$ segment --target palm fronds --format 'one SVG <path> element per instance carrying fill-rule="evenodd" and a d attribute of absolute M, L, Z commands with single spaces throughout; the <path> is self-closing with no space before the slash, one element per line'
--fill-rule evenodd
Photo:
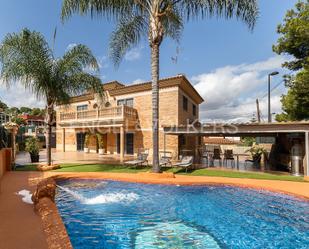
<path fill-rule="evenodd" d="M 4 39 L 0 48 L 0 62 L 2 63 L 1 76 L 4 81 L 9 85 L 17 81 L 21 82 L 25 87 L 35 93 L 37 97 L 46 101 L 46 105 L 47 143 L 46 142 L 48 163 L 51 164 L 51 155 L 50 140 L 51 126 L 54 119 L 54 105 L 58 103 L 67 104 L 71 96 L 82 92 L 91 90 L 98 93 L 102 96 L 103 90 L 100 79 L 86 70 L 90 68 L 97 72 L 99 69 L 98 64 L 90 49 L 83 45 L 78 45 L 65 53 L 63 57 L 55 59 L 48 44 L 42 35 L 37 32 L 25 29 L 20 33 L 16 33 L 8 34 Z"/>
<path fill-rule="evenodd" d="M 147 34 L 148 29 L 147 23 L 142 15 L 138 15 L 136 16 L 132 16 L 121 19 L 118 24 L 116 30 L 112 34 L 110 40 L 110 49 L 109 54 L 113 61 L 114 61 L 115 65 L 119 65 L 122 59 L 128 50 L 137 45 L 145 34 Z"/>

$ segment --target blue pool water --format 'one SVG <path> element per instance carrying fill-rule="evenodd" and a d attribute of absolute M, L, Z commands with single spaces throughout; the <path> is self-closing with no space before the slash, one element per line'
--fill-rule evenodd
<path fill-rule="evenodd" d="M 309 203 L 289 196 L 265 191 L 261 191 L 225 186 L 174 186 L 156 185 L 96 180 L 68 180 L 57 183 L 60 185 L 57 192 L 56 201 L 74 248 L 80 249 L 89 248 L 120 249 L 128 248 L 145 249 L 153 249 L 157 248 L 172 249 L 190 248 L 194 249 L 221 248 L 309 248 Z"/>

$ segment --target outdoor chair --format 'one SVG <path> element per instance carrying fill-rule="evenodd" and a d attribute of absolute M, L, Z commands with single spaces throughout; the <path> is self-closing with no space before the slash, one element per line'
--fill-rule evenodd
<path fill-rule="evenodd" d="M 145 163 L 148 165 L 148 159 L 147 161 L 148 156 L 149 155 L 145 153 L 142 153 L 138 154 L 138 155 L 137 159 L 129 161 L 124 162 L 125 165 L 134 166 L 134 167 L 141 166 Z"/>
<path fill-rule="evenodd" d="M 218 160 L 221 167 L 222 163 L 222 160 L 220 152 L 220 149 L 215 148 L 214 151 L 213 155 L 211 159 L 212 160 L 212 164 L 214 167 L 214 164 L 215 160 Z"/>
<path fill-rule="evenodd" d="M 193 156 L 184 156 L 179 163 L 174 164 L 173 166 L 177 167 L 181 167 L 186 169 L 186 173 L 188 169 L 188 168 L 192 166 L 193 164 Z"/>
<path fill-rule="evenodd" d="M 204 151 L 201 156 L 202 162 L 202 164 L 205 159 L 206 167 L 210 166 L 209 165 L 209 158 L 210 160 L 209 153 L 206 151 Z"/>
<path fill-rule="evenodd" d="M 162 166 L 166 167 L 168 166 L 172 166 L 171 159 L 171 157 L 169 156 L 161 156 L 159 163 L 161 167 Z"/>
<path fill-rule="evenodd" d="M 234 168 L 235 166 L 235 158 L 234 160 L 233 150 L 225 150 L 224 155 L 223 163 L 227 168 L 228 161 L 232 162 L 231 163 L 231 167 Z"/>

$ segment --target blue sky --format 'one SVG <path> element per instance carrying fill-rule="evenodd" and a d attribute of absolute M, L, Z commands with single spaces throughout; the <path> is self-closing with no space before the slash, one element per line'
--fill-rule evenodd
<path fill-rule="evenodd" d="M 161 77 L 166 77 L 182 73 L 186 75 L 200 92 L 206 101 L 201 107 L 201 115 L 203 120 L 246 120 L 251 118 L 255 108 L 254 104 L 255 98 L 264 96 L 266 89 L 266 76 L 268 71 L 275 70 L 280 70 L 280 65 L 286 58 L 276 56 L 272 51 L 272 45 L 277 41 L 276 27 L 282 21 L 287 10 L 294 6 L 297 0 L 259 0 L 260 16 L 254 31 L 250 32 L 242 22 L 234 20 L 226 20 L 214 18 L 201 21 L 194 21 L 186 24 L 180 44 L 165 39 L 161 48 Z M 58 56 L 62 55 L 69 45 L 80 43 L 87 45 L 94 52 L 101 64 L 101 76 L 103 81 L 117 80 L 126 84 L 143 81 L 150 79 L 150 52 L 146 39 L 134 49 L 128 53 L 118 69 L 116 69 L 108 58 L 108 43 L 114 24 L 98 18 L 93 20 L 89 17 L 74 16 L 62 25 L 60 18 L 61 0 L 29 0 L 25 1 L 17 0 L 1 0 L 0 17 L 0 41 L 8 32 L 18 32 L 25 27 L 42 32 L 48 40 L 52 40 L 53 30 L 57 26 L 57 37 L 55 51 Z M 12 106 L 28 105 L 33 106 L 43 104 L 32 97 L 24 99 L 25 93 L 22 87 L 18 86 L 14 92 L 3 87 L 0 88 L 0 98 Z M 273 112 L 280 112 L 280 95 L 285 91 L 282 84 L 273 93 Z M 266 114 L 265 98 L 261 100 L 262 114 Z M 273 81 L 274 85 L 279 84 L 282 78 L 278 76 Z M 173 62 L 171 58 L 177 56 L 177 64 Z M 179 51 L 177 55 L 177 46 Z"/>

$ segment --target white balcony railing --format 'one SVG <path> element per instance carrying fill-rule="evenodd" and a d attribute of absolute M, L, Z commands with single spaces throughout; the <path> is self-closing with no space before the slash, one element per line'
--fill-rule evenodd
<path fill-rule="evenodd" d="M 91 120 L 95 120 L 126 119 L 136 119 L 137 117 L 137 112 L 134 108 L 122 105 L 122 106 L 104 108 L 102 109 L 85 111 L 69 112 L 61 112 L 60 115 L 60 122 L 65 121 L 74 121 Z"/>

